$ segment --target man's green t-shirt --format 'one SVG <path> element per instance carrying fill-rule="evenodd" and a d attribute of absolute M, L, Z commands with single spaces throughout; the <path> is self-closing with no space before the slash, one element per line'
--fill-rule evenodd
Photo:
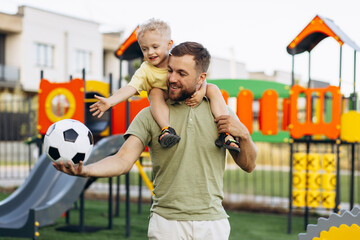
<path fill-rule="evenodd" d="M 223 178 L 225 166 L 225 150 L 217 147 L 214 143 L 218 136 L 217 127 L 210 108 L 210 103 L 206 99 L 193 109 L 182 102 L 167 101 L 170 111 L 170 124 L 176 131 L 181 138 L 180 142 L 171 148 L 162 148 L 158 142 L 158 138 L 161 130 L 151 115 L 150 108 L 146 108 L 141 111 L 132 122 L 126 133 L 126 137 L 133 135 L 138 137 L 146 147 L 148 144 L 153 167 L 154 185 L 154 189 L 153 204 L 150 212 L 154 212 L 169 220 L 185 220 L 202 221 L 223 219 L 228 217 L 222 205 L 223 195 Z"/>

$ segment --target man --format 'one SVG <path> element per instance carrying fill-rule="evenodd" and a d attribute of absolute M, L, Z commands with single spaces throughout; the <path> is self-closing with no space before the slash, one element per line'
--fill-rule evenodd
<path fill-rule="evenodd" d="M 178 129 L 182 140 L 177 145 L 170 149 L 163 149 L 158 142 L 159 128 L 152 116 L 149 108 L 143 109 L 132 122 L 125 135 L 127 139 L 120 150 L 114 155 L 106 158 L 96 163 L 83 166 L 82 162 L 76 167 L 65 168 L 64 164 L 57 165 L 53 164 L 55 168 L 68 174 L 80 176 L 110 177 L 125 174 L 129 171 L 144 149 L 148 144 L 153 165 L 154 183 L 154 194 L 148 233 L 149 239 L 194 239 L 215 240 L 228 239 L 230 232 L 228 217 L 222 206 L 223 194 L 223 176 L 225 168 L 225 150 L 213 144 L 219 133 L 227 132 L 239 140 L 241 152 L 231 151 L 230 152 L 237 165 L 247 172 L 251 172 L 255 167 L 257 151 L 248 131 L 235 115 L 222 115 L 214 120 L 211 111 L 209 102 L 206 98 L 195 107 L 188 107 L 183 101 L 190 97 L 205 80 L 210 60 L 210 53 L 200 44 L 192 42 L 185 42 L 173 48 L 169 62 L 167 79 L 169 98 L 167 102 L 170 110 L 170 124 Z"/>

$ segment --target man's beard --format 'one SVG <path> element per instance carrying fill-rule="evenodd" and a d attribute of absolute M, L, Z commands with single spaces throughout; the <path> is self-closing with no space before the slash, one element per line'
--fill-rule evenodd
<path fill-rule="evenodd" d="M 174 101 L 182 101 L 186 100 L 186 99 L 191 97 L 196 91 L 196 88 L 187 90 L 181 90 L 180 94 L 177 97 L 170 94 L 170 87 L 168 84 L 168 94 L 170 99 Z"/>

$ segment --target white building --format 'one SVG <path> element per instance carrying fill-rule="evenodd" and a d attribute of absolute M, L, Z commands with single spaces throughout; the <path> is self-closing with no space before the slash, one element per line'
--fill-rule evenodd
<path fill-rule="evenodd" d="M 112 73 L 115 80 L 119 78 L 119 60 L 114 56 L 114 52 L 120 44 L 120 33 L 116 34 L 100 34 L 98 23 L 59 14 L 27 6 L 22 6 L 18 8 L 18 13 L 14 15 L 0 13 L 0 57 L 0 88 L 8 87 L 12 87 L 20 83 L 22 90 L 26 92 L 37 92 L 40 81 L 40 71 L 44 70 L 44 77 L 50 81 L 55 82 L 61 82 L 68 81 L 70 77 L 77 78 L 82 78 L 82 69 L 85 68 L 86 72 L 86 79 L 91 80 L 103 80 L 105 75 Z"/>
<path fill-rule="evenodd" d="M 81 78 L 83 67 L 86 71 L 86 80 L 108 81 L 108 76 L 112 72 L 113 82 L 113 92 L 118 88 L 120 61 L 115 57 L 114 53 L 123 41 L 119 32 L 102 34 L 99 29 L 99 23 L 47 11 L 27 6 L 20 6 L 16 15 L 0 13 L 0 95 L 5 90 L 17 88 L 24 92 L 33 94 L 38 91 L 40 80 L 40 71 L 43 70 L 45 78 L 52 82 L 63 82 L 73 78 Z M 267 76 L 262 73 L 248 73 L 245 64 L 232 59 L 213 57 L 208 74 L 208 79 L 259 79 L 275 81 L 289 84 L 290 73 L 279 73 L 272 76 Z M 123 77 L 128 75 L 128 64 L 124 61 L 122 71 Z"/>
<path fill-rule="evenodd" d="M 210 79 L 245 79 L 249 78 L 249 74 L 244 63 L 238 62 L 238 61 L 221 58 L 213 56 L 211 59 L 211 64 L 210 64 L 207 76 Z"/>

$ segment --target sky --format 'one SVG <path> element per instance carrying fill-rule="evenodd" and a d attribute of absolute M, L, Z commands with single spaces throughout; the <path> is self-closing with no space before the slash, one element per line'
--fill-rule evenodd
<path fill-rule="evenodd" d="M 125 0 L 1 0 L 0 11 L 8 13 L 16 13 L 18 5 L 26 5 L 97 22 L 101 24 L 100 31 L 124 31 L 126 37 L 133 31 L 136 26 L 150 18 L 157 18 L 168 22 L 172 29 L 172 37 L 175 43 L 186 41 L 194 41 L 202 43 L 210 52 L 212 56 L 236 60 L 245 64 L 248 71 L 260 71 L 270 75 L 275 71 L 291 72 L 291 56 L 287 53 L 286 48 L 291 42 L 316 15 L 331 19 L 360 47 L 360 0 L 304 0 L 300 1 L 284 0 Z M 312 79 L 325 81 L 337 86 L 339 77 L 339 45 L 333 38 L 327 38 L 315 47 L 311 54 L 311 70 L 310 75 Z M 354 51 L 345 44 L 343 48 L 342 86 L 345 93 L 352 91 L 354 76 Z M 308 68 L 308 52 L 295 56 L 295 74 L 300 74 L 303 81 L 307 81 L 309 73 Z M 356 64 L 356 70 L 357 91 L 360 91 L 360 58 Z"/>

